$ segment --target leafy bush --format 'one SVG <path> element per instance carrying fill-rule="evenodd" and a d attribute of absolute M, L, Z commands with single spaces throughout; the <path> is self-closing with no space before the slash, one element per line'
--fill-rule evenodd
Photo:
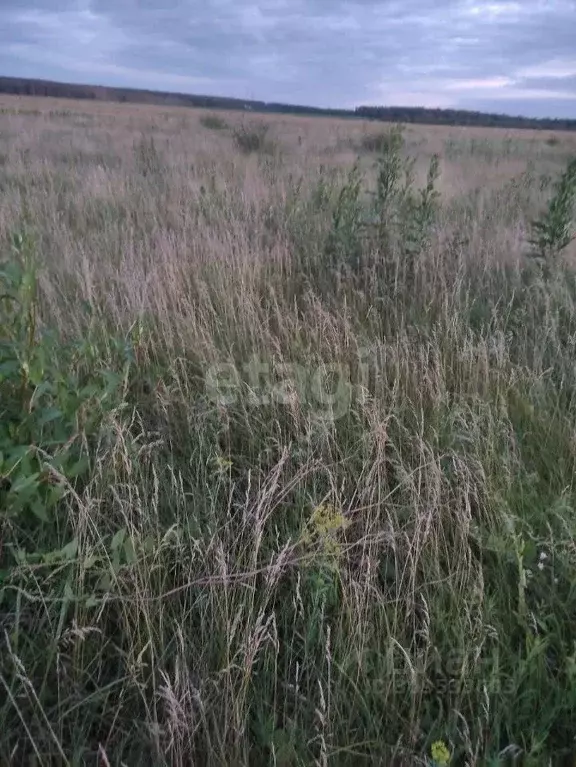
<path fill-rule="evenodd" d="M 162 172 L 162 161 L 155 143 L 153 136 L 142 136 L 134 145 L 133 149 L 136 165 L 141 174 L 146 177 L 151 176 L 156 176 Z"/>
<path fill-rule="evenodd" d="M 233 137 L 238 148 L 245 154 L 256 153 L 272 153 L 274 150 L 274 145 L 268 138 L 269 125 L 262 123 L 253 123 L 248 126 L 244 124 L 234 130 Z"/>
<path fill-rule="evenodd" d="M 427 176 L 426 186 L 409 195 L 406 202 L 406 209 L 404 213 L 403 240 L 403 246 L 407 253 L 419 253 L 427 243 L 430 232 L 432 228 L 439 205 L 440 195 L 435 187 L 440 175 L 439 155 L 433 155 L 430 161 Z"/>
<path fill-rule="evenodd" d="M 354 166 L 342 187 L 332 214 L 332 224 L 326 242 L 326 253 L 330 258 L 332 265 L 345 266 L 358 274 L 366 261 L 361 256 L 367 247 L 380 253 L 381 258 L 401 258 L 405 261 L 421 252 L 426 244 L 439 207 L 439 194 L 435 187 L 440 174 L 439 156 L 435 155 L 431 158 L 425 188 L 414 189 L 413 171 L 415 158 L 406 157 L 402 127 L 396 126 L 379 136 L 379 153 L 376 163 L 376 190 L 364 188 L 364 179 L 358 165 Z M 369 205 L 366 198 L 372 198 Z"/>
<path fill-rule="evenodd" d="M 415 160 L 403 156 L 404 145 L 403 132 L 401 126 L 395 126 L 383 136 L 381 147 L 376 164 L 376 189 L 373 195 L 373 212 L 378 238 L 381 244 L 390 246 L 408 199 L 413 182 L 413 171 Z"/>
<path fill-rule="evenodd" d="M 544 265 L 549 266 L 573 240 L 576 234 L 575 223 L 576 189 L 576 157 L 571 160 L 555 185 L 554 192 L 547 209 L 540 218 L 532 222 L 530 243 L 532 247 L 532 255 Z"/>
<path fill-rule="evenodd" d="M 207 115 L 203 115 L 200 119 L 200 124 L 204 127 L 211 130 L 224 130 L 228 128 L 228 124 L 221 116 L 214 114 L 209 114 Z"/>
<path fill-rule="evenodd" d="M 386 153 L 390 149 L 391 135 L 390 131 L 386 131 L 376 134 L 367 134 L 362 137 L 361 144 L 362 149 L 368 152 Z"/>
<path fill-rule="evenodd" d="M 18 235 L 13 238 L 11 259 L 0 267 L 0 517 L 2 525 L 27 529 L 33 524 L 57 525 L 57 505 L 90 468 L 89 447 L 92 439 L 99 435 L 105 415 L 117 406 L 122 398 L 123 376 L 110 370 L 92 369 L 89 363 L 96 353 L 88 340 L 65 344 L 52 333 L 38 327 L 37 277 L 32 240 L 29 235 Z M 18 537 L 15 532 L 11 542 L 16 545 Z"/>
<path fill-rule="evenodd" d="M 340 190 L 332 215 L 332 224 L 326 241 L 326 253 L 333 265 L 345 266 L 356 272 L 360 267 L 360 262 L 362 251 L 362 239 L 364 231 L 364 210 L 361 198 L 363 177 L 357 164 L 350 172 L 346 181 Z"/>

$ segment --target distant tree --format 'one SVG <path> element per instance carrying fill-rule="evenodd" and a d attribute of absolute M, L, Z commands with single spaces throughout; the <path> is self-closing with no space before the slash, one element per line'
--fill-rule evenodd
<path fill-rule="evenodd" d="M 327 116 L 356 119 L 366 119 L 397 123 L 410 123 L 540 129 L 576 131 L 576 119 L 539 119 L 463 110 L 397 106 L 360 106 L 354 110 L 330 109 L 288 104 L 188 94 L 170 94 L 157 91 L 122 88 L 107 88 L 22 78 L 0 77 L 0 93 L 51 96 L 51 97 L 116 101 L 126 103 L 142 103 L 272 113 Z"/>

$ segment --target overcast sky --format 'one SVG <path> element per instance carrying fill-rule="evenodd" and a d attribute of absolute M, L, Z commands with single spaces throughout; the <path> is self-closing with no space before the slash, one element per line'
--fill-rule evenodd
<path fill-rule="evenodd" d="M 0 0 L 0 74 L 230 96 L 325 106 L 348 107 L 369 104 L 457 107 L 530 115 L 576 117 L 576 0 L 529 0 L 493 2 L 469 0 Z"/>

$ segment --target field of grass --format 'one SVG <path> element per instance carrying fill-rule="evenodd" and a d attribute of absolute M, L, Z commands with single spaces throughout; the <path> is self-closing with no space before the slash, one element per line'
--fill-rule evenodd
<path fill-rule="evenodd" d="M 546 210 L 557 179 L 576 152 L 576 135 L 418 126 L 399 134 L 383 125 L 325 119 L 247 115 L 4 97 L 0 102 L 0 354 L 0 764 L 89 765 L 573 765 L 576 752 L 576 291 L 573 244 L 543 266 L 530 253 L 531 222 Z"/>

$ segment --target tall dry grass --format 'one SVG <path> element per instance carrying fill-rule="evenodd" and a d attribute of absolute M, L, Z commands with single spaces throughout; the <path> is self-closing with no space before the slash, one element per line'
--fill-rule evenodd
<path fill-rule="evenodd" d="M 63 364 L 58 376 L 119 373 L 121 396 L 88 435 L 81 410 L 73 428 L 89 469 L 73 482 L 47 521 L 5 517 L 1 534 L 0 758 L 7 763 L 128 764 L 431 764 L 431 743 L 444 740 L 454 764 L 556 764 L 574 754 L 575 466 L 574 284 L 569 263 L 546 279 L 530 267 L 526 245 L 529 221 L 546 205 L 551 185 L 575 147 L 572 136 L 420 127 L 407 129 L 404 152 L 415 157 L 415 186 L 423 185 L 431 156 L 440 153 L 439 207 L 420 247 L 408 254 L 401 239 L 385 240 L 361 227 L 378 186 L 372 140 L 384 127 L 349 121 L 224 115 L 216 128 L 201 112 L 3 99 L 0 120 L 0 240 L 25 230 L 39 259 L 38 325 L 66 340 L 82 339 L 85 356 Z M 248 153 L 236 136 L 266 122 L 265 143 Z"/>

